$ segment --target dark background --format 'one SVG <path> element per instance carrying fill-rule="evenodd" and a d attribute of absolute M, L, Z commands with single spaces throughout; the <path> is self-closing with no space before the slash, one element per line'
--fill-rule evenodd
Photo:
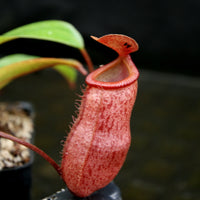
<path fill-rule="evenodd" d="M 132 55 L 133 59 L 138 67 L 143 70 L 143 68 L 175 73 L 186 74 L 194 76 L 198 76 L 199 57 L 200 33 L 199 23 L 200 15 L 200 0 L 171 0 L 163 1 L 155 0 L 151 1 L 147 0 L 121 0 L 115 1 L 103 0 L 99 1 L 93 0 L 24 0 L 1 0 L 0 17 L 0 34 L 22 25 L 37 21 L 51 19 L 58 19 L 67 21 L 73 24 L 81 33 L 84 37 L 87 48 L 93 60 L 94 64 L 103 64 L 117 56 L 111 50 L 104 48 L 89 37 L 91 34 L 99 37 L 105 34 L 112 33 L 121 33 L 135 38 L 139 44 L 140 50 Z M 59 44 L 54 44 L 47 42 L 24 40 L 18 40 L 0 46 L 0 54 L 21 53 L 28 53 L 41 56 L 74 57 L 78 57 L 81 55 L 77 51 Z"/>

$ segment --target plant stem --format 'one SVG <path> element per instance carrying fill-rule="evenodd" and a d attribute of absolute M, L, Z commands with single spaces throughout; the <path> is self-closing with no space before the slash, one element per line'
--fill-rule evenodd
<path fill-rule="evenodd" d="M 84 48 L 80 50 L 82 55 L 83 55 L 84 58 L 88 66 L 89 72 L 95 71 L 94 70 L 93 64 L 89 55 L 85 48 Z"/>
<path fill-rule="evenodd" d="M 61 170 L 59 165 L 49 156 L 43 151 L 34 145 L 25 141 L 22 139 L 16 137 L 4 132 L 0 131 L 0 137 L 1 137 L 11 140 L 27 147 L 37 153 L 50 163 L 52 165 L 59 175 L 61 175 Z"/>

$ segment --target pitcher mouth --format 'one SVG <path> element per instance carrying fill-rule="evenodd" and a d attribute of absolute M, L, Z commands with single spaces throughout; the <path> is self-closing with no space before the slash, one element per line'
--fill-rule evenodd
<path fill-rule="evenodd" d="M 123 87 L 131 84 L 138 79 L 139 75 L 139 73 L 135 65 L 132 61 L 130 55 L 128 55 L 124 57 L 119 57 L 112 62 L 99 68 L 93 72 L 88 75 L 86 79 L 86 83 L 91 86 L 100 87 L 109 89 Z"/>

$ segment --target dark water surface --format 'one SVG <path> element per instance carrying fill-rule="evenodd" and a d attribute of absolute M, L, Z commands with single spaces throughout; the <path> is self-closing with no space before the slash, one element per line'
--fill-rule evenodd
<path fill-rule="evenodd" d="M 194 200 L 200 199 L 200 97 L 200 81 L 196 79 L 182 76 L 161 74 L 146 71 L 142 71 L 139 80 L 139 90 L 131 121 L 132 137 L 132 144 L 126 162 L 115 181 L 121 189 L 124 200 Z M 79 85 L 75 91 L 70 90 L 64 80 L 56 73 L 50 70 L 46 70 L 29 76 L 18 79 L 5 88 L 0 94 L 1 101 L 18 101 L 20 100 L 32 102 L 36 110 L 35 127 L 35 144 L 44 150 L 58 162 L 61 160 L 62 140 L 66 137 L 66 133 L 69 129 L 68 126 L 72 120 L 71 116 L 75 112 L 74 101 L 78 98 L 77 94 L 81 94 Z M 35 154 L 35 161 L 33 167 L 33 178 L 32 199 L 37 200 L 50 195 L 64 187 L 63 182 L 51 166 L 44 160 Z M 78 80 L 82 84 L 83 80 Z"/>

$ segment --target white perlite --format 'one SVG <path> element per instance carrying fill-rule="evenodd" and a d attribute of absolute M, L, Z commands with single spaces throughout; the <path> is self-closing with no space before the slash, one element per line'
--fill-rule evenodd
<path fill-rule="evenodd" d="M 32 116 L 29 116 L 22 108 L 17 105 L 19 104 L 14 104 L 0 103 L 0 130 L 11 134 L 28 142 L 30 142 L 32 137 L 33 129 L 33 121 Z M 30 160 L 30 151 L 24 146 L 9 140 L 0 137 L 0 170 L 6 168 L 10 168 L 16 166 L 20 166 L 26 163 Z"/>

